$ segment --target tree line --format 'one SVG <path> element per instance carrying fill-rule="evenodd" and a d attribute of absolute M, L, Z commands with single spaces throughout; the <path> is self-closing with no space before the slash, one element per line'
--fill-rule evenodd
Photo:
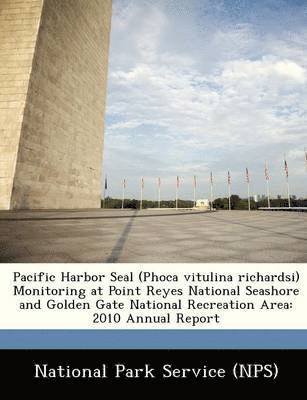
<path fill-rule="evenodd" d="M 238 195 L 232 195 L 230 199 L 231 201 L 231 210 L 248 210 L 248 200 L 240 198 Z M 101 208 L 118 209 L 122 209 L 122 199 L 119 199 L 108 197 L 106 199 L 101 201 Z M 228 197 L 214 199 L 213 207 L 218 210 L 228 210 Z M 125 209 L 140 209 L 140 200 L 134 199 L 125 199 L 124 206 Z M 261 207 L 267 207 L 267 198 L 262 198 L 257 202 L 251 197 L 250 202 L 252 210 L 256 210 Z M 288 207 L 288 199 L 279 197 L 276 199 L 271 199 L 271 207 Z M 296 199 L 294 195 L 291 199 L 291 203 L 292 207 L 307 207 L 307 199 Z M 143 200 L 142 205 L 142 209 L 154 208 L 158 208 L 158 201 Z M 178 199 L 178 208 L 192 208 L 194 204 L 193 201 Z M 176 206 L 175 200 L 161 200 L 160 207 L 163 208 L 175 208 Z"/>
<path fill-rule="evenodd" d="M 236 195 L 231 195 L 231 210 L 248 210 L 248 199 L 243 199 Z M 275 199 L 270 199 L 270 204 L 271 208 L 278 207 L 288 207 L 288 199 L 280 196 Z M 256 202 L 252 197 L 250 200 L 251 210 L 256 210 L 259 208 L 268 207 L 267 198 L 263 197 Z M 229 202 L 228 198 L 219 198 L 214 200 L 213 205 L 214 203 L 214 208 L 219 209 L 229 209 Z M 307 199 L 297 199 L 294 195 L 291 199 L 291 207 L 307 207 Z"/>
<path fill-rule="evenodd" d="M 110 197 L 106 197 L 104 201 L 102 199 L 101 206 L 102 208 L 121 209 L 122 207 L 122 199 L 115 199 Z M 131 209 L 140 209 L 140 200 L 134 199 L 125 199 L 124 204 L 124 208 Z M 142 209 L 153 208 L 158 208 L 158 201 L 144 200 L 142 202 Z M 176 206 L 175 200 L 161 200 L 160 207 L 163 208 L 175 208 Z M 178 208 L 192 208 L 194 204 L 193 201 L 185 200 L 178 200 Z"/>

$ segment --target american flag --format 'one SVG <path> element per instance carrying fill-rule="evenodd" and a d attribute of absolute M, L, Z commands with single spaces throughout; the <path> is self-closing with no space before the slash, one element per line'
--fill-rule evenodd
<path fill-rule="evenodd" d="M 126 179 L 124 179 L 123 182 L 123 187 L 126 188 Z"/>
<path fill-rule="evenodd" d="M 180 179 L 178 175 L 177 177 L 177 180 L 176 183 L 178 189 L 180 185 Z"/>
<path fill-rule="evenodd" d="M 250 183 L 249 171 L 247 167 L 246 169 L 246 179 L 247 183 Z"/>
<path fill-rule="evenodd" d="M 230 185 L 231 184 L 231 180 L 230 171 L 228 171 L 228 184 Z"/>
<path fill-rule="evenodd" d="M 285 158 L 284 160 L 284 166 L 285 172 L 287 179 L 289 176 L 289 172 L 287 162 Z"/>
<path fill-rule="evenodd" d="M 268 165 L 266 161 L 265 164 L 265 171 L 264 169 L 265 174 L 265 178 L 268 182 L 270 179 L 268 167 Z"/>
<path fill-rule="evenodd" d="M 213 183 L 213 174 L 211 171 L 210 176 L 210 180 L 212 186 Z"/>
<path fill-rule="evenodd" d="M 194 186 L 196 189 L 197 183 L 197 178 L 194 174 L 194 181 L 193 179 Z"/>

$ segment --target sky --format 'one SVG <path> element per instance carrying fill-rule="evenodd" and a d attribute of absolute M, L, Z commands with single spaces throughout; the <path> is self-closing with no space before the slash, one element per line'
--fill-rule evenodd
<path fill-rule="evenodd" d="M 157 177 L 161 177 L 161 199 L 174 199 L 177 174 L 181 180 L 179 198 L 193 199 L 193 176 L 197 175 L 197 198 L 210 198 L 209 174 L 213 172 L 215 197 L 227 196 L 227 170 L 231 172 L 232 192 L 246 197 L 245 167 L 249 168 L 252 194 L 265 194 L 264 161 L 268 160 L 272 195 L 286 195 L 286 182 L 283 166 L 283 157 L 286 153 L 289 170 L 290 192 L 298 196 L 307 196 L 307 172 L 304 162 L 304 149 L 307 144 L 307 0 L 113 0 L 113 14 L 111 38 L 103 171 L 108 177 L 108 195 L 121 198 L 122 180 L 127 179 L 126 197 L 140 198 L 140 179 L 144 177 L 144 199 L 157 199 Z"/>

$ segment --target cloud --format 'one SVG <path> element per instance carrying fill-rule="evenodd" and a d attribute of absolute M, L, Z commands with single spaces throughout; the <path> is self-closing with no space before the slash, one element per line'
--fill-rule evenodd
<path fill-rule="evenodd" d="M 305 158 L 305 153 L 304 149 L 298 148 L 297 149 L 293 149 L 289 151 L 288 156 L 290 159 L 297 160 L 304 160 Z"/>
<path fill-rule="evenodd" d="M 219 2 L 218 7 L 212 7 L 212 1 L 204 2 L 204 8 L 198 9 L 199 2 L 180 1 L 176 9 L 174 3 L 143 1 L 126 1 L 116 0 L 113 25 L 106 135 L 106 169 L 114 174 L 116 180 L 126 172 L 127 166 L 132 180 L 145 173 L 153 177 L 162 172 L 169 180 L 175 172 L 185 175 L 196 173 L 206 175 L 212 169 L 222 176 L 229 167 L 237 176 L 248 161 L 256 176 L 264 158 L 276 160 L 286 151 L 303 146 L 307 136 L 306 56 L 307 46 L 303 38 L 307 38 L 307 32 L 303 25 L 282 30 L 278 27 L 262 26 L 260 33 L 251 16 L 248 23 L 237 17 L 236 23 L 227 24 L 227 9 L 224 2 Z M 300 20 L 301 16 L 293 9 L 292 17 Z M 272 21 L 279 12 L 271 11 Z M 295 187 L 298 192 L 302 190 L 298 182 Z M 277 161 L 274 173 L 278 171 L 279 165 Z"/>
<path fill-rule="evenodd" d="M 252 78 L 254 85 L 255 79 L 263 84 L 269 85 L 272 84 L 272 80 L 276 80 L 279 85 L 283 86 L 288 83 L 293 84 L 304 84 L 306 81 L 306 70 L 295 62 L 286 59 L 282 60 L 277 60 L 271 57 L 264 57 L 260 60 L 253 61 L 249 60 L 236 60 L 226 63 L 224 70 L 222 74 L 222 79 L 225 85 L 232 85 L 234 81 L 240 81 L 249 82 Z"/>

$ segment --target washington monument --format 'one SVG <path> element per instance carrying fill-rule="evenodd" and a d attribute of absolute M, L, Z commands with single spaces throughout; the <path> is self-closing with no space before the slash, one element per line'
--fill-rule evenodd
<path fill-rule="evenodd" d="M 0 209 L 46 209 L 99 208 L 101 196 L 101 183 L 105 103 L 107 82 L 108 59 L 112 9 L 112 0 L 0 0 Z"/>

